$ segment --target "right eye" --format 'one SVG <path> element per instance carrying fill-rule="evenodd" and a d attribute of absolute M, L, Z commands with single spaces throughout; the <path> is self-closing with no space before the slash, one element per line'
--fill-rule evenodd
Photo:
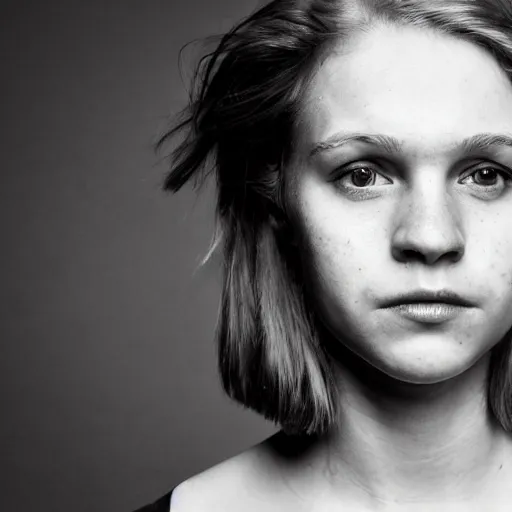
<path fill-rule="evenodd" d="M 367 188 L 369 184 L 374 185 L 377 177 L 380 176 L 383 180 L 384 178 L 388 184 L 390 179 L 385 178 L 375 170 L 375 168 L 372 164 L 363 163 L 352 166 L 347 169 L 346 167 L 342 168 L 340 173 L 338 173 L 334 181 L 341 184 L 343 187 L 352 188 L 350 187 L 359 188 Z M 350 179 L 344 179 L 348 177 Z"/>

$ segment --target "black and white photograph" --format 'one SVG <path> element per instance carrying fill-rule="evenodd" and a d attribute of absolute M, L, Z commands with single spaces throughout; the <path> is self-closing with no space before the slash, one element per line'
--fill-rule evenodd
<path fill-rule="evenodd" d="M 0 23 L 2 55 L 1 204 L 2 260 L 1 512 L 512 512 L 512 0 L 161 0 L 113 2 L 11 1 L 3 2 Z"/>

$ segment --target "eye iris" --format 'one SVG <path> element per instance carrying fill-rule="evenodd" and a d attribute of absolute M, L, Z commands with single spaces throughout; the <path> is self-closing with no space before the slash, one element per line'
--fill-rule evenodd
<path fill-rule="evenodd" d="M 352 174 L 352 180 L 353 184 L 359 187 L 360 187 L 364 186 L 368 184 L 368 181 L 372 179 L 372 172 L 367 168 L 358 168 L 360 169 L 355 169 Z M 358 183 L 358 176 L 362 178 L 360 183 Z"/>
<path fill-rule="evenodd" d="M 474 180 L 478 183 L 483 184 L 485 184 L 483 185 L 490 184 L 485 182 L 486 180 L 495 181 L 496 176 L 497 172 L 495 169 L 491 168 L 487 168 L 483 169 L 480 169 L 475 172 L 475 177 L 479 176 L 483 176 L 483 179 L 484 183 L 481 183 L 482 180 L 477 180 L 479 179 Z"/>

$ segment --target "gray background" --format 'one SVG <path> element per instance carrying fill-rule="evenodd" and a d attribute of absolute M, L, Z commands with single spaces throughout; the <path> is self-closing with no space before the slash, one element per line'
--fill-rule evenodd
<path fill-rule="evenodd" d="M 194 270 L 208 246 L 213 226 L 213 197 L 211 188 L 197 199 L 190 186 L 173 197 L 158 190 L 166 167 L 152 151 L 152 144 L 165 124 L 165 115 L 182 107 L 187 96 L 178 67 L 178 49 L 191 40 L 224 31 L 263 2 L 255 0 L 178 0 L 105 2 L 73 1 L 22 2 L 2 2 L 0 17 L 1 60 L 0 103 L 2 168 L 0 173 L 1 365 L 0 408 L 1 511 L 130 511 L 160 496 L 184 479 L 244 449 L 275 432 L 275 426 L 229 401 L 222 393 L 217 375 L 213 338 L 220 292 L 219 261 L 198 272 Z M 191 73 L 185 59 L 185 85 Z"/>

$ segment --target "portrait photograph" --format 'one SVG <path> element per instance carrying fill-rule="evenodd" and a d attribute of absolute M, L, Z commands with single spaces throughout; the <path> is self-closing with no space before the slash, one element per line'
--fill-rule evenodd
<path fill-rule="evenodd" d="M 171 0 L 92 3 L 51 0 L 45 3 L 5 2 L 1 19 L 4 64 L 2 149 L 7 161 L 2 173 L 3 286 L 2 487 L 0 510 L 58 512 L 508 512 L 512 511 L 512 0 Z"/>

